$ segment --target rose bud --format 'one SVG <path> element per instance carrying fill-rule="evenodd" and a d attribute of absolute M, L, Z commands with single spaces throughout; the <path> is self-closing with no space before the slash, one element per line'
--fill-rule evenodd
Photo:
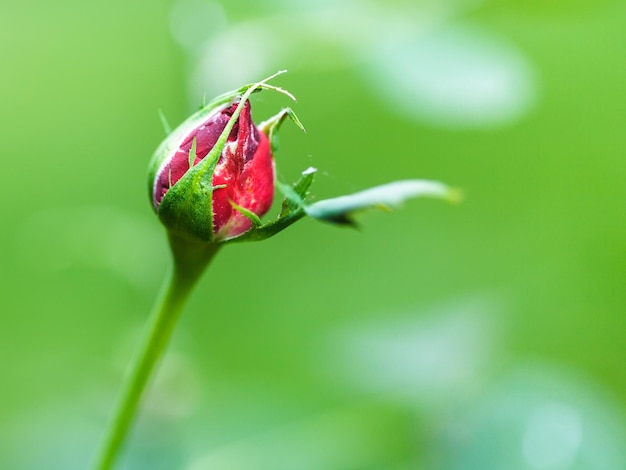
<path fill-rule="evenodd" d="M 155 209 L 164 224 L 175 234 L 207 241 L 222 241 L 234 238 L 248 231 L 252 226 L 252 219 L 263 216 L 270 209 L 274 193 L 274 163 L 268 138 L 252 121 L 250 101 L 240 100 L 219 103 L 214 107 L 207 107 L 192 116 L 174 131 L 161 145 L 153 157 L 149 174 L 151 198 Z"/>

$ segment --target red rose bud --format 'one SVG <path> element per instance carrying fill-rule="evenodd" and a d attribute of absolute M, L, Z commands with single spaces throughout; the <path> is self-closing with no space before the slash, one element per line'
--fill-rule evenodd
<path fill-rule="evenodd" d="M 171 134 L 156 152 L 150 170 L 151 194 L 154 207 L 164 224 L 174 231 L 207 241 L 232 239 L 252 228 L 252 221 L 242 212 L 248 212 L 260 217 L 268 211 L 272 203 L 274 191 L 274 164 L 267 136 L 257 128 L 251 117 L 250 103 L 246 99 L 225 141 L 218 142 L 239 106 L 239 101 L 220 104 L 214 108 L 201 111 L 189 119 Z"/>

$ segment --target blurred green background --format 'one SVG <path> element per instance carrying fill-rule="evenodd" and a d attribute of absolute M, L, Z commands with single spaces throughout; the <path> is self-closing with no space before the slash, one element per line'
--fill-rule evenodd
<path fill-rule="evenodd" d="M 285 68 L 290 72 L 275 81 L 299 97 L 295 108 L 308 133 L 285 125 L 277 158 L 280 177 L 290 181 L 311 164 L 321 170 L 313 191 L 318 198 L 348 193 L 391 180 L 416 177 L 435 179 L 463 188 L 467 199 L 458 207 L 431 200 L 412 201 L 395 214 L 364 213 L 359 232 L 307 220 L 263 243 L 234 246 L 220 254 L 193 294 L 122 460 L 121 469 L 248 470 L 369 470 L 380 469 L 511 470 L 626 469 L 626 337 L 626 55 L 626 3 L 618 1 L 411 1 L 407 0 L 226 2 L 213 0 L 52 2 L 35 0 L 0 4 L 0 112 L 2 180 L 0 379 L 0 469 L 87 469 L 169 260 L 164 234 L 147 200 L 145 174 L 148 159 L 164 135 L 156 112 L 161 108 L 173 124 L 182 121 L 201 100 Z M 265 92 L 253 98 L 254 116 L 261 121 L 289 103 L 280 95 Z"/>

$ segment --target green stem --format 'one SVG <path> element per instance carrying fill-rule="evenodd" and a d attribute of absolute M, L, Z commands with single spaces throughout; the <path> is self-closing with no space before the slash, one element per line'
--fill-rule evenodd
<path fill-rule="evenodd" d="M 166 280 L 162 293 L 155 304 L 149 328 L 129 372 L 116 407 L 113 413 L 99 454 L 92 468 L 94 470 L 107 470 L 111 469 L 135 417 L 141 398 L 158 361 L 161 357 L 187 299 L 196 282 L 219 248 L 218 244 L 201 243 L 183 239 L 170 233 L 170 241 L 174 262 L 170 274 Z"/>

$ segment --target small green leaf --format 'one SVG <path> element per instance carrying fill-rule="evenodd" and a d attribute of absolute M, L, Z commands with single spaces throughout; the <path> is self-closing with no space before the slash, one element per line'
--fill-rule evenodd
<path fill-rule="evenodd" d="M 317 169 L 313 167 L 309 167 L 301 173 L 301 176 L 298 181 L 294 183 L 293 188 L 303 201 L 305 199 L 308 193 L 309 188 L 313 182 L 314 179 L 317 172 Z"/>
<path fill-rule="evenodd" d="M 366 209 L 375 208 L 387 210 L 397 207 L 409 199 L 419 197 L 429 197 L 443 199 L 453 202 L 459 200 L 459 193 L 445 185 L 436 181 L 418 180 L 402 180 L 375 187 L 349 195 L 320 201 L 305 207 L 306 215 L 325 221 L 340 224 L 355 225 L 351 217 L 354 212 Z"/>
<path fill-rule="evenodd" d="M 282 217 L 299 208 L 303 207 L 308 191 L 314 179 L 317 169 L 313 167 L 310 167 L 301 173 L 301 177 L 291 186 L 286 185 L 283 183 L 276 183 L 285 196 L 279 217 Z"/>
<path fill-rule="evenodd" d="M 284 202 L 286 202 L 297 207 L 303 206 L 304 202 L 303 200 L 293 186 L 283 183 L 279 181 L 276 181 L 276 187 L 284 194 L 285 198 Z"/>
<path fill-rule="evenodd" d="M 237 204 L 232 201 L 229 201 L 230 205 L 239 212 L 251 221 L 255 228 L 261 227 L 262 223 L 261 219 L 253 212 Z"/>

